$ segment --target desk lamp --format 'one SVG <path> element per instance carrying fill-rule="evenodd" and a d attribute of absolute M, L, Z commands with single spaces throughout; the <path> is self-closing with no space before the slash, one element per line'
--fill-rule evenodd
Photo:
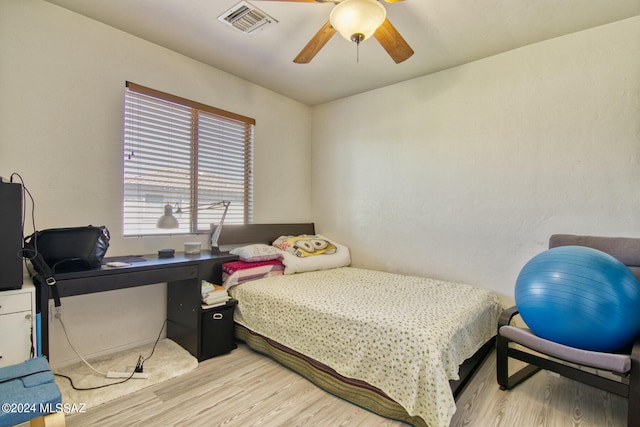
<path fill-rule="evenodd" d="M 217 209 L 224 207 L 224 211 L 220 220 L 220 222 L 214 229 L 214 224 L 211 224 L 211 228 L 210 241 L 212 254 L 220 253 L 218 245 L 218 241 L 220 234 L 229 206 L 231 202 L 226 200 L 215 202 L 210 204 L 192 208 L 188 208 L 182 209 L 178 207 L 175 213 L 191 212 L 196 210 Z M 173 206 L 167 203 L 164 207 L 164 214 L 158 220 L 156 226 L 162 229 L 172 229 L 180 227 L 178 221 L 173 214 Z"/>

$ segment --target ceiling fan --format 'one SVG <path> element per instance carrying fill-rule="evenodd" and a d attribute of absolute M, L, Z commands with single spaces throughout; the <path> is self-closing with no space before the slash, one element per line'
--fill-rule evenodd
<path fill-rule="evenodd" d="M 331 12 L 330 18 L 308 43 L 296 57 L 293 62 L 302 64 L 309 63 L 336 32 L 340 32 L 343 37 L 358 44 L 373 35 L 396 63 L 401 63 L 413 55 L 414 51 L 386 17 L 386 11 L 383 5 L 377 0 L 265 0 L 269 1 L 279 1 L 317 3 L 334 3 L 335 5 Z M 404 0 L 383 0 L 389 3 L 394 3 Z"/>

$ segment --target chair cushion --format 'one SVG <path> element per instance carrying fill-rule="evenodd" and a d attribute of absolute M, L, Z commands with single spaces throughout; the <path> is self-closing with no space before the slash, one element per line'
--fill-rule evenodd
<path fill-rule="evenodd" d="M 21 423 L 57 410 L 57 405 L 61 404 L 62 400 L 60 391 L 55 383 L 54 378 L 46 358 L 40 357 L 27 360 L 22 363 L 0 368 L 0 400 L 2 404 L 15 405 L 15 409 L 8 405 L 8 411 L 0 411 L 0 426 L 9 426 Z"/>
<path fill-rule="evenodd" d="M 563 234 L 553 234 L 549 240 L 549 248 L 571 245 L 582 246 L 588 247 L 602 251 L 616 258 L 627 266 L 636 267 L 640 267 L 640 239 L 636 238 L 607 237 L 593 236 L 586 236 Z"/>
<path fill-rule="evenodd" d="M 508 339 L 531 349 L 566 361 L 598 369 L 606 370 L 618 373 L 628 373 L 631 368 L 631 358 L 629 354 L 607 353 L 584 350 L 564 345 L 538 337 L 531 330 L 507 325 L 500 327 L 499 334 Z"/>

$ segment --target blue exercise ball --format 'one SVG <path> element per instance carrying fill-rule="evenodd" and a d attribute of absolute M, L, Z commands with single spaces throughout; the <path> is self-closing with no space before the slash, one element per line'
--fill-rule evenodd
<path fill-rule="evenodd" d="M 524 321 L 533 332 L 540 337 L 573 347 L 595 351 L 611 352 L 625 348 L 640 332 L 640 283 L 631 271 L 617 259 L 601 251 L 581 246 L 563 246 L 547 250 L 531 259 L 523 268 L 517 278 L 515 289 L 516 305 Z"/>

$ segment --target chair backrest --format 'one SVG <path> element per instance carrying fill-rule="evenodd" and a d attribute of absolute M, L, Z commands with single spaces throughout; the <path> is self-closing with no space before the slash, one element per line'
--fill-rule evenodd
<path fill-rule="evenodd" d="M 640 281 L 640 238 L 605 237 L 595 236 L 587 236 L 563 234 L 553 234 L 549 240 L 549 248 L 572 245 L 588 247 L 599 250 L 608 254 L 619 260 L 629 268 Z"/>

